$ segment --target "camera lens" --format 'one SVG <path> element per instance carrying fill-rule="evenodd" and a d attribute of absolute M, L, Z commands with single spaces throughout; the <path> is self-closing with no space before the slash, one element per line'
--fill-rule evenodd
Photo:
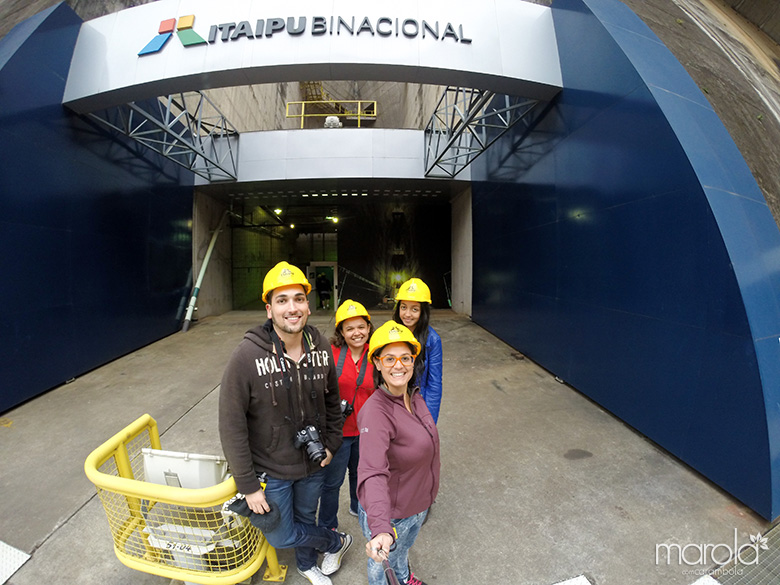
<path fill-rule="evenodd" d="M 315 463 L 319 463 L 328 456 L 321 441 L 318 430 L 314 426 L 310 425 L 296 433 L 294 444 L 297 449 L 305 446 L 308 457 Z"/>
<path fill-rule="evenodd" d="M 340 404 L 342 416 L 345 419 L 353 413 L 354 409 L 352 405 L 346 400 L 342 399 Z"/>

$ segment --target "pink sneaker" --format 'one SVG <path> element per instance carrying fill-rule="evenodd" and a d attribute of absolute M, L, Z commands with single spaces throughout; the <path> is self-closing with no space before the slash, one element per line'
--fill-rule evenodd
<path fill-rule="evenodd" d="M 410 574 L 407 580 L 402 582 L 403 584 L 404 585 L 426 585 L 424 582 L 419 579 L 415 577 L 413 573 L 410 573 Z"/>

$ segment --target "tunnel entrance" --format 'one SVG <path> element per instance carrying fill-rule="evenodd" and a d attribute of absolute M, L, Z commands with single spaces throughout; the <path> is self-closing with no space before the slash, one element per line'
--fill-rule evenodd
<path fill-rule="evenodd" d="M 265 306 L 259 298 L 264 275 L 277 261 L 285 260 L 305 270 L 314 289 L 310 301 L 311 309 L 335 311 L 340 301 L 350 298 L 373 308 L 390 308 L 400 283 L 414 276 L 424 280 L 430 286 L 434 308 L 451 308 L 453 288 L 453 262 L 461 268 L 471 260 L 453 254 L 453 200 L 469 190 L 468 183 L 442 180 L 410 181 L 371 181 L 333 183 L 326 181 L 287 181 L 276 184 L 232 184 L 228 188 L 213 185 L 199 188 L 195 201 L 195 217 L 201 217 L 202 230 L 212 229 L 223 210 L 230 210 L 229 230 L 220 236 L 219 266 L 209 266 L 213 290 L 219 287 L 225 308 L 212 307 L 208 299 L 199 298 L 200 316 L 232 310 L 256 310 Z M 322 306 L 316 290 L 316 278 L 322 273 L 331 283 L 331 301 Z M 196 222 L 193 233 L 196 242 L 207 241 Z M 460 236 L 456 248 L 470 247 Z"/>

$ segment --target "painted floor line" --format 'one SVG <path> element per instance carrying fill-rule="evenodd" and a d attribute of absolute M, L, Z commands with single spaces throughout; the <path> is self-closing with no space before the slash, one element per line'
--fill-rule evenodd
<path fill-rule="evenodd" d="M 693 583 L 692 585 L 720 585 L 720 582 L 708 575 L 702 577 Z"/>
<path fill-rule="evenodd" d="M 581 575 L 574 578 L 564 581 L 553 584 L 554 585 L 592 585 L 590 581 L 583 575 Z"/>
<path fill-rule="evenodd" d="M 0 541 L 0 584 L 4 584 L 31 556 L 9 545 L 4 542 Z"/>

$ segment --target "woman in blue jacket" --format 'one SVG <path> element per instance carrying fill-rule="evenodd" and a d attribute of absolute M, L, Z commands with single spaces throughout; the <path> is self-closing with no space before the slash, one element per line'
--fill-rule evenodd
<path fill-rule="evenodd" d="M 422 347 L 421 351 L 415 362 L 415 378 L 420 388 L 421 394 L 435 422 L 437 422 L 442 398 L 442 369 L 443 363 L 441 339 L 437 332 L 429 325 L 431 305 L 430 289 L 423 281 L 417 278 L 412 278 L 401 285 L 397 295 L 393 316 L 394 321 L 404 325 L 410 329 Z"/>

